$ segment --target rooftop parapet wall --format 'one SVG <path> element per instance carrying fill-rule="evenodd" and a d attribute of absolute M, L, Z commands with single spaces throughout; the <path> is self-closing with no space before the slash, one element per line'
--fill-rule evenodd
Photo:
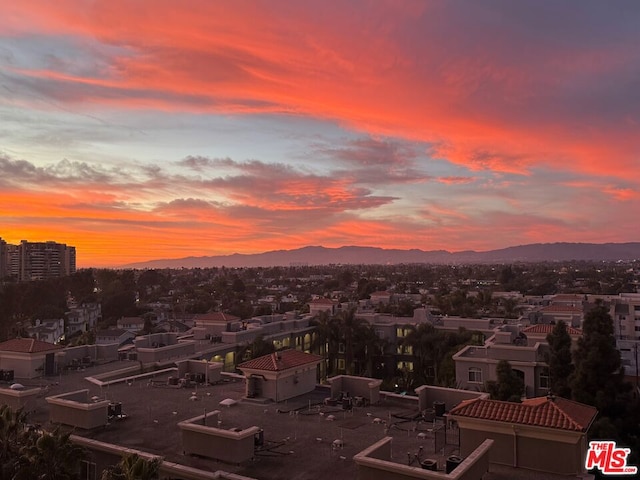
<path fill-rule="evenodd" d="M 118 359 L 118 349 L 119 345 L 116 342 L 111 344 L 106 344 L 84 345 L 73 347 L 68 347 L 64 349 L 64 356 L 61 357 L 60 362 L 63 365 L 71 365 L 74 361 L 79 362 L 88 358 L 92 361 L 109 361 Z"/>
<path fill-rule="evenodd" d="M 487 345 L 483 347 L 475 346 L 467 346 L 454 355 L 454 360 L 464 360 L 468 359 L 471 361 L 478 359 L 486 359 L 498 361 L 501 360 L 507 360 L 511 362 L 544 362 L 544 351 L 547 347 L 543 344 L 538 342 L 533 347 L 525 346 L 501 344 L 497 344 Z"/>
<path fill-rule="evenodd" d="M 159 475 L 160 478 L 178 478 L 184 480 L 256 480 L 256 479 L 221 470 L 213 471 L 207 471 L 168 461 L 161 457 L 139 450 L 104 442 L 75 435 L 71 435 L 70 439 L 74 443 L 86 449 L 91 452 L 92 461 L 96 463 L 97 471 L 101 471 L 110 466 L 117 464 L 125 454 L 136 454 L 145 459 L 150 460 L 157 459 L 161 460 Z"/>
<path fill-rule="evenodd" d="M 141 336 L 136 337 L 134 341 L 136 348 L 157 348 L 159 345 L 168 346 L 174 345 L 178 343 L 178 334 L 173 332 L 166 333 L 160 333 L 152 334 Z"/>
<path fill-rule="evenodd" d="M 182 358 L 196 354 L 196 341 L 185 341 L 180 343 L 164 346 L 160 346 L 153 348 L 136 348 L 138 354 L 137 359 L 144 364 L 160 362 L 173 359 Z"/>
<path fill-rule="evenodd" d="M 358 467 L 358 480 L 406 480 L 413 479 L 436 480 L 476 480 L 483 477 L 489 468 L 489 453 L 494 440 L 486 440 L 470 454 L 449 474 L 437 471 L 426 470 L 418 466 L 411 466 L 395 462 L 391 460 L 392 444 L 392 437 L 386 437 L 354 456 L 354 460 Z"/>
<path fill-rule="evenodd" d="M 220 411 L 216 410 L 200 416 L 177 423 L 182 433 L 182 442 L 184 454 L 195 454 L 233 464 L 240 464 L 254 458 L 255 436 L 261 429 L 255 426 L 238 431 L 218 427 Z M 212 424 L 217 426 L 207 426 Z"/>
<path fill-rule="evenodd" d="M 443 402 L 445 405 L 445 410 L 449 410 L 463 401 L 478 398 L 486 398 L 490 397 L 487 393 L 475 392 L 464 390 L 442 387 L 424 385 L 415 389 L 419 400 L 419 410 L 422 411 L 433 408 L 434 402 Z"/>
<path fill-rule="evenodd" d="M 24 408 L 34 402 L 41 390 L 40 388 L 33 388 L 21 390 L 13 390 L 9 388 L 0 388 L 0 404 L 6 404 L 14 410 Z"/>
<path fill-rule="evenodd" d="M 363 397 L 370 404 L 377 404 L 380 399 L 380 390 L 381 380 L 364 377 L 360 377 L 344 375 L 340 375 L 327 380 L 331 386 L 331 398 L 337 398 L 341 392 L 349 392 L 349 396 L 354 397 Z"/>
<path fill-rule="evenodd" d="M 50 421 L 54 423 L 59 423 L 88 430 L 106 425 L 108 422 L 108 407 L 110 403 L 108 400 L 97 401 L 93 402 L 89 397 L 89 390 L 84 389 L 45 398 L 50 407 Z"/>
<path fill-rule="evenodd" d="M 221 380 L 221 373 L 223 369 L 223 363 L 219 362 L 210 362 L 199 360 L 183 360 L 176 363 L 178 369 L 177 373 L 180 378 L 184 377 L 188 373 L 205 375 L 207 383 L 215 383 Z"/>

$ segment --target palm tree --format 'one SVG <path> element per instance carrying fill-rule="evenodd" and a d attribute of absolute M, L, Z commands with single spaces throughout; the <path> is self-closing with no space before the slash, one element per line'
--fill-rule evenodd
<path fill-rule="evenodd" d="M 63 433 L 58 428 L 51 432 L 42 432 L 35 441 L 23 446 L 20 450 L 20 459 L 21 467 L 14 480 L 26 480 L 36 478 L 40 480 L 70 480 L 78 478 L 80 463 L 87 455 L 84 449 L 70 441 L 70 433 Z"/>
<path fill-rule="evenodd" d="M 327 377 L 335 373 L 336 359 L 338 353 L 339 339 L 339 331 L 337 317 L 332 317 L 325 311 L 319 313 L 318 317 L 309 323 L 315 326 L 315 334 L 312 345 L 312 350 L 325 358 L 324 371 L 321 371 L 321 377 Z"/>
<path fill-rule="evenodd" d="M 0 478 L 13 478 L 19 469 L 19 450 L 25 439 L 27 432 L 25 429 L 27 415 L 22 409 L 14 410 L 7 405 L 2 405 L 0 408 Z"/>
<path fill-rule="evenodd" d="M 414 368 L 414 379 L 417 384 L 424 384 L 434 380 L 437 372 L 437 364 L 434 353 L 434 345 L 437 344 L 437 332 L 431 324 L 426 323 L 422 323 L 408 333 L 402 342 L 403 345 L 412 347 L 413 355 L 416 361 Z M 428 373 L 433 369 L 434 375 Z"/>
<path fill-rule="evenodd" d="M 134 453 L 124 455 L 119 463 L 115 467 L 111 467 L 104 471 L 100 480 L 149 480 L 158 479 L 161 462 L 161 458 L 155 458 L 148 460 Z"/>
<path fill-rule="evenodd" d="M 353 375 L 355 366 L 356 353 L 360 348 L 359 342 L 361 342 L 365 324 L 364 320 L 356 318 L 355 313 L 355 309 L 353 308 L 341 312 L 335 317 L 338 324 L 339 339 L 344 343 L 345 367 L 347 375 Z"/>

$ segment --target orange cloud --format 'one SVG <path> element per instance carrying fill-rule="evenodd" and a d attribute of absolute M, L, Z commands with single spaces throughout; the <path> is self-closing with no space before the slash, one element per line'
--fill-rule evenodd
<path fill-rule="evenodd" d="M 499 32 L 484 30 L 485 38 L 449 37 L 436 22 L 444 16 L 463 23 L 468 19 L 453 7 L 422 5 L 417 12 L 415 3 L 369 5 L 367 15 L 347 7 L 337 16 L 331 7 L 288 5 L 286 16 L 270 2 L 234 2 L 233 6 L 212 2 L 191 2 L 189 8 L 166 1 L 153 2 L 153 7 L 135 2 L 56 2 L 52 4 L 26 1 L 10 4 L 3 24 L 22 33 L 29 27 L 51 35 L 75 35 L 116 47 L 108 68 L 89 77 L 42 69 L 22 69 L 14 72 L 43 81 L 54 81 L 68 95 L 77 94 L 76 100 L 123 106 L 198 111 L 257 112 L 286 112 L 334 119 L 359 129 L 434 143 L 436 155 L 474 170 L 484 169 L 523 174 L 536 165 L 556 166 L 559 162 L 590 173 L 603 173 L 603 158 L 617 166 L 607 173 L 623 176 L 638 171 L 635 157 L 640 141 L 630 128 L 618 129 L 592 116 L 580 117 L 582 104 L 574 102 L 561 82 L 578 78 L 582 72 L 593 77 L 604 73 L 583 51 L 583 45 L 565 45 L 536 53 L 532 66 L 498 49 Z M 559 77 L 550 82 L 541 70 L 555 64 Z M 421 36 L 415 44 L 407 44 L 401 31 Z M 450 56 L 432 43 L 447 38 Z M 629 56 L 619 51 L 616 68 Z M 331 14 L 331 22 L 318 22 L 318 16 Z M 478 45 L 484 45 L 483 55 L 472 56 Z M 562 64 L 575 50 L 579 59 Z M 470 45 L 468 56 L 460 55 Z M 585 94 L 584 105 L 592 98 Z"/>

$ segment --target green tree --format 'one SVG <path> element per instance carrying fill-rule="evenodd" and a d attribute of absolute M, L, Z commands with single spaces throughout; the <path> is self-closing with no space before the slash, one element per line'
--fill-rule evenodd
<path fill-rule="evenodd" d="M 516 402 L 520 402 L 521 398 L 524 393 L 524 382 L 520 376 L 513 370 L 509 362 L 505 360 L 501 360 L 496 367 L 497 381 L 490 380 L 486 382 L 486 388 L 490 395 L 491 399 L 505 401 Z"/>
<path fill-rule="evenodd" d="M 142 457 L 135 453 L 130 453 L 123 456 L 121 460 L 116 466 L 106 469 L 103 473 L 101 479 L 104 480 L 151 480 L 158 479 L 161 462 L 160 458 L 147 459 Z"/>
<path fill-rule="evenodd" d="M 321 371 L 321 376 L 328 377 L 336 372 L 336 363 L 339 346 L 339 331 L 337 318 L 330 316 L 328 312 L 324 311 L 319 313 L 317 317 L 310 322 L 310 325 L 315 326 L 315 334 L 312 346 L 312 350 L 325 358 L 325 364 L 324 371 Z"/>
<path fill-rule="evenodd" d="M 24 441 L 25 436 L 26 414 L 23 410 L 12 410 L 8 405 L 0 405 L 0 478 L 12 479 L 19 470 L 19 450 Z"/>
<path fill-rule="evenodd" d="M 46 480 L 79 480 L 79 467 L 81 460 L 86 458 L 86 451 L 71 442 L 69 433 L 62 433 L 57 429 L 52 432 L 42 431 L 29 428 L 26 414 L 22 409 L 14 410 L 4 404 L 0 408 L 0 479 L 23 480 L 39 479 Z"/>
<path fill-rule="evenodd" d="M 573 372 L 574 368 L 572 361 L 571 342 L 571 338 L 568 332 L 566 323 L 560 319 L 551 332 L 546 337 L 549 345 L 549 349 L 547 362 L 549 366 L 550 390 L 553 394 L 566 398 L 571 398 L 571 389 L 569 385 L 569 380 Z"/>
<path fill-rule="evenodd" d="M 20 460 L 21 468 L 14 480 L 28 480 L 32 479 L 47 480 L 71 480 L 79 478 L 80 463 L 86 456 L 86 450 L 70 441 L 70 433 L 64 433 L 57 429 L 52 432 L 45 431 L 22 447 L 20 451 Z"/>
<path fill-rule="evenodd" d="M 434 326 L 427 323 L 421 323 L 407 334 L 402 341 L 402 345 L 406 347 L 411 347 L 412 354 L 414 358 L 414 374 L 413 379 L 416 385 L 433 383 L 437 375 L 438 365 L 436 347 L 440 342 L 440 338 Z"/>
<path fill-rule="evenodd" d="M 251 342 L 243 345 L 240 349 L 238 354 L 239 358 L 243 361 L 249 360 L 273 353 L 275 350 L 273 343 L 265 340 L 263 335 L 259 335 Z"/>
<path fill-rule="evenodd" d="M 605 416 L 614 415 L 623 407 L 617 399 L 621 399 L 623 394 L 629 392 L 629 385 L 624 383 L 623 370 L 620 354 L 616 347 L 612 318 L 603 303 L 599 303 L 586 314 L 583 323 L 583 336 L 578 340 L 578 344 L 573 356 L 575 369 L 570 381 L 571 390 L 573 399 L 582 403 L 594 406 Z"/>

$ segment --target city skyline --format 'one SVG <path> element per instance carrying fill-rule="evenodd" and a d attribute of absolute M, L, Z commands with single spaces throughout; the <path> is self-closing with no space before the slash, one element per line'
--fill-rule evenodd
<path fill-rule="evenodd" d="M 549 1 L 351 2 L 154 2 L 0 1 L 0 119 L 0 222 L 6 242 L 55 240 L 78 248 L 78 267 L 115 266 L 152 259 L 262 252 L 316 245 L 331 247 L 354 245 L 404 249 L 481 251 L 534 243 L 571 242 L 632 242 L 638 240 L 640 152 L 638 79 L 640 6 L 635 2 L 561 4 Z"/>

